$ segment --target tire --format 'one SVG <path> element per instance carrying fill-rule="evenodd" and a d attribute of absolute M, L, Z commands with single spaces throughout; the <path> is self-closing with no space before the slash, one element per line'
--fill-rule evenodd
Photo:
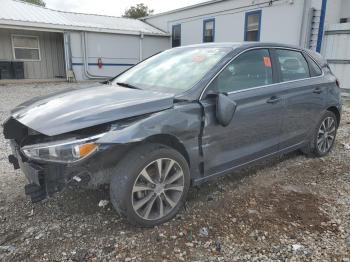
<path fill-rule="evenodd" d="M 330 111 L 326 111 L 321 118 L 317 125 L 313 131 L 312 136 L 308 145 L 303 149 L 302 148 L 303 153 L 311 157 L 323 157 L 327 155 L 332 149 L 333 148 L 336 137 L 337 130 L 339 125 L 338 121 L 334 113 Z M 322 137 L 320 131 L 326 120 L 328 119 L 334 122 L 334 126 L 330 128 L 333 130 L 334 128 L 334 131 L 328 133 L 333 136 L 333 140 L 329 144 L 325 150 L 322 150 L 322 146 L 320 149 L 320 144 L 318 143 Z"/>
<path fill-rule="evenodd" d="M 117 212 L 130 223 L 137 226 L 146 227 L 152 227 L 166 222 L 174 217 L 185 203 L 190 184 L 190 175 L 188 163 L 184 157 L 177 151 L 171 148 L 158 144 L 144 144 L 133 149 L 119 162 L 112 177 L 110 185 L 110 200 Z M 161 181 L 158 181 L 160 172 L 162 175 Z M 143 205 L 141 204 L 148 199 L 150 200 Z M 162 171 L 158 172 L 160 166 Z M 182 188 L 182 192 L 178 191 Z"/>

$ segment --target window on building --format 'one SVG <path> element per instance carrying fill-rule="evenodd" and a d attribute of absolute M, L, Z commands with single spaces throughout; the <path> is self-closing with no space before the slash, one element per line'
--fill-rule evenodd
<path fill-rule="evenodd" d="M 13 55 L 15 60 L 36 61 L 40 61 L 40 54 L 39 37 L 37 36 L 28 36 L 16 35 L 12 35 L 12 41 Z"/>
<path fill-rule="evenodd" d="M 350 18 L 340 18 L 340 23 L 346 23 L 350 22 Z"/>
<path fill-rule="evenodd" d="M 261 19 L 261 10 L 257 11 L 255 11 L 246 13 L 245 20 L 245 33 L 244 40 L 247 41 L 260 41 L 260 37 Z"/>
<path fill-rule="evenodd" d="M 181 26 L 180 24 L 178 25 L 174 25 L 172 28 L 172 47 L 176 47 L 181 46 Z"/>
<path fill-rule="evenodd" d="M 301 79 L 308 78 L 310 77 L 310 73 L 309 71 L 308 64 L 301 52 L 288 50 L 276 50 L 276 52 L 280 66 L 280 68 L 282 75 L 282 81 L 288 81 Z"/>
<path fill-rule="evenodd" d="M 209 20 L 204 20 L 203 25 L 203 42 L 214 42 L 215 32 L 215 20 L 213 19 L 207 19 Z"/>
<path fill-rule="evenodd" d="M 230 63 L 218 76 L 212 83 L 212 89 L 221 92 L 229 92 L 242 90 L 250 88 L 262 86 L 274 83 L 273 82 L 272 71 L 272 66 L 270 57 L 268 49 L 261 49 L 249 51 L 241 55 Z"/>

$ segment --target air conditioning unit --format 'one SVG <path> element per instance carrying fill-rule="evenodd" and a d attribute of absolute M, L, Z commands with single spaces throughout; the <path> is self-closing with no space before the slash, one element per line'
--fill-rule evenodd
<path fill-rule="evenodd" d="M 0 61 L 0 79 L 24 79 L 24 63 L 22 62 L 2 61 Z"/>

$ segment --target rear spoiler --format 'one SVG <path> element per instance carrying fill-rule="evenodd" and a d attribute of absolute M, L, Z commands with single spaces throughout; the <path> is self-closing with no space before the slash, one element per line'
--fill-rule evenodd
<path fill-rule="evenodd" d="M 319 53 L 311 50 L 306 50 L 306 51 L 311 57 L 312 58 L 323 68 L 326 67 L 328 67 L 328 63 L 326 59 Z"/>

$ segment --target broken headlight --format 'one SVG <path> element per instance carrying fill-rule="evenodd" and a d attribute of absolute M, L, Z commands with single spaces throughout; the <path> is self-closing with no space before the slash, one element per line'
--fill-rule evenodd
<path fill-rule="evenodd" d="M 82 139 L 70 139 L 64 140 L 45 143 L 36 144 L 32 145 L 24 146 L 21 150 L 24 155 L 30 159 L 55 162 L 70 163 L 80 160 L 90 155 L 98 150 L 98 146 L 95 142 L 106 133 L 97 135 Z"/>

